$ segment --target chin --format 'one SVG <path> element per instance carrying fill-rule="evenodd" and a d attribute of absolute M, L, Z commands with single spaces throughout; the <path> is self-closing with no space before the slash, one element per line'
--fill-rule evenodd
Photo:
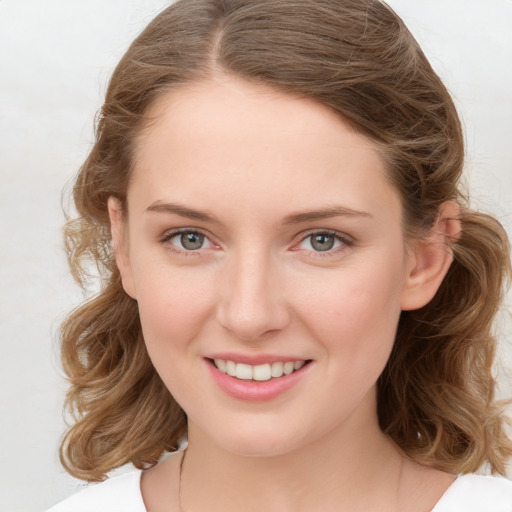
<path fill-rule="evenodd" d="M 317 426 L 311 425 L 310 431 L 298 429 L 298 425 L 288 424 L 282 420 L 278 422 L 262 422 L 255 419 L 250 422 L 233 422 L 229 426 L 222 424 L 213 429 L 211 423 L 207 429 L 202 429 L 201 435 L 206 442 L 212 442 L 221 449 L 233 454 L 246 457 L 274 457 L 286 455 L 298 451 L 324 436 Z"/>

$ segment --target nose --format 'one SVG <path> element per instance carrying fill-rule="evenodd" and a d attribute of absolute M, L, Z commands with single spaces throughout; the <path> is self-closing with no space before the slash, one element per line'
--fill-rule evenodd
<path fill-rule="evenodd" d="M 282 283 L 279 277 L 278 265 L 270 256 L 256 252 L 251 252 L 240 256 L 229 263 L 222 276 L 221 293 L 221 299 L 218 304 L 217 317 L 220 324 L 233 335 L 237 338 L 244 341 L 254 341 L 260 339 L 266 335 L 284 329 L 289 322 L 289 313 L 285 299 Z"/>

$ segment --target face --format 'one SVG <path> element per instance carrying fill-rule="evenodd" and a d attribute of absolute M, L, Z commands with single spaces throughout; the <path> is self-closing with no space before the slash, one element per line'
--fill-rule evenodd
<path fill-rule="evenodd" d="M 391 351 L 411 265 L 402 231 L 400 198 L 386 177 L 383 161 L 373 144 L 355 132 L 326 107 L 308 99 L 299 99 L 238 80 L 219 77 L 209 82 L 190 85 L 162 96 L 150 113 L 153 119 L 138 141 L 134 174 L 128 190 L 128 216 L 116 250 L 125 290 L 138 301 L 144 337 L 150 357 L 168 389 L 188 415 L 190 433 L 237 453 L 260 455 L 290 452 L 327 435 L 337 435 L 350 425 L 376 425 L 375 387 Z M 116 230 L 115 202 L 111 201 L 111 216 Z"/>

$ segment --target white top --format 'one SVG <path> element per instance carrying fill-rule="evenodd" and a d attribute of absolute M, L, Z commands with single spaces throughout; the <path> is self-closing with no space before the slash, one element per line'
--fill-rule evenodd
<path fill-rule="evenodd" d="M 448 489 L 431 512 L 512 512 L 512 481 L 500 477 L 484 476 L 470 474 L 458 477 Z M 134 471 L 98 484 L 94 484 L 56 505 L 46 512 L 147 512 L 142 497 L 140 487 L 141 471 Z"/>

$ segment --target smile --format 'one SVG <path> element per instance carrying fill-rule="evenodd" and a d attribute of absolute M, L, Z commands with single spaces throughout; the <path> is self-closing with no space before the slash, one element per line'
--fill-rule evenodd
<path fill-rule="evenodd" d="M 276 362 L 257 365 L 252 365 L 241 363 L 235 363 L 234 361 L 219 359 L 214 359 L 213 362 L 217 369 L 223 373 L 241 380 L 266 381 L 288 375 L 300 369 L 306 364 L 306 360 L 283 362 Z"/>
<path fill-rule="evenodd" d="M 295 359 L 276 361 L 276 357 L 269 356 L 266 363 L 263 355 L 256 357 L 248 357 L 237 354 L 236 358 L 245 362 L 236 362 L 227 354 L 220 357 L 204 358 L 205 363 L 211 377 L 221 390 L 231 397 L 241 400 L 253 402 L 263 402 L 272 400 L 296 386 L 307 377 L 314 365 L 314 360 L 299 360 Z M 249 364 L 251 358 L 255 364 Z"/>

